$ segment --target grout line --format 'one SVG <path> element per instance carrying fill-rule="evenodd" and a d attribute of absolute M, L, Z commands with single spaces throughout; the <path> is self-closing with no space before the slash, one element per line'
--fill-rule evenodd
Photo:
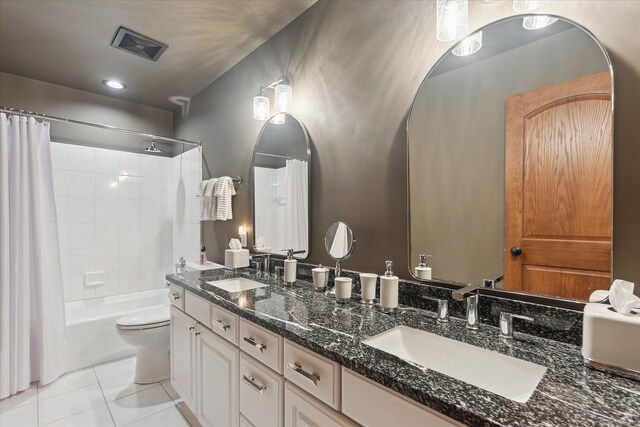
<path fill-rule="evenodd" d="M 112 421 L 113 426 L 116 426 L 115 419 L 114 421 L 113 415 L 111 412 L 110 406 L 106 400 L 106 397 L 103 390 L 102 385 L 95 371 L 95 366 L 97 365 L 95 365 L 91 367 L 91 368 L 96 376 L 96 378 L 98 381 L 98 386 L 99 386 L 105 403 L 109 414 Z"/>

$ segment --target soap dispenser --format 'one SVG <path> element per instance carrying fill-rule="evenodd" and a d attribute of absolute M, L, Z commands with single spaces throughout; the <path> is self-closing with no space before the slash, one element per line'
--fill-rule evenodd
<path fill-rule="evenodd" d="M 387 313 L 394 312 L 398 306 L 398 284 L 399 280 L 397 276 L 394 276 L 391 269 L 393 264 L 389 259 L 386 263 L 386 271 L 383 276 L 380 276 L 380 304 L 382 311 Z"/>
<path fill-rule="evenodd" d="M 432 268 L 426 264 L 426 258 L 431 257 L 431 255 L 419 254 L 419 265 L 415 269 L 415 276 L 419 279 L 423 279 L 432 280 Z"/>
<path fill-rule="evenodd" d="M 297 260 L 293 258 L 294 254 L 302 253 L 306 252 L 302 250 L 296 251 L 292 249 L 283 249 L 282 251 L 287 253 L 287 259 L 284 260 L 284 280 L 286 284 L 292 285 L 296 281 L 297 269 Z"/>
<path fill-rule="evenodd" d="M 200 255 L 200 264 L 206 266 L 208 263 L 205 244 L 204 246 L 204 243 L 201 248 Z"/>

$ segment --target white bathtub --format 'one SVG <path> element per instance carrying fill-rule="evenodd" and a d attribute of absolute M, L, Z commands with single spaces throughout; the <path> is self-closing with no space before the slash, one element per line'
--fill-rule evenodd
<path fill-rule="evenodd" d="M 168 289 L 157 289 L 148 291 L 65 303 L 68 349 L 68 364 L 67 371 L 71 371 L 135 354 L 135 348 L 125 343 L 118 334 L 116 327 L 117 319 L 129 313 L 155 306 L 169 305 Z"/>

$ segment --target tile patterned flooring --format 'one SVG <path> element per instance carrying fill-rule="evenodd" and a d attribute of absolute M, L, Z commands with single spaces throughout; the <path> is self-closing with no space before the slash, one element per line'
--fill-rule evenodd
<path fill-rule="evenodd" d="M 0 427 L 75 427 L 118 427 L 122 426 L 149 427 L 191 427 L 175 406 L 181 401 L 168 382 L 140 385 L 133 383 L 136 361 L 135 357 L 129 357 L 66 374 L 50 384 L 43 386 L 33 383 L 29 389 L 0 401 Z"/>

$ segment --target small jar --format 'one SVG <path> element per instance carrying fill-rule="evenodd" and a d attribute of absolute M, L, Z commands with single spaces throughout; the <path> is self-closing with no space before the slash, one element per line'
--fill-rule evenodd
<path fill-rule="evenodd" d="M 337 277 L 334 279 L 335 285 L 335 295 L 337 303 L 345 303 L 349 302 L 351 298 L 352 284 L 352 279 L 347 277 Z"/>

